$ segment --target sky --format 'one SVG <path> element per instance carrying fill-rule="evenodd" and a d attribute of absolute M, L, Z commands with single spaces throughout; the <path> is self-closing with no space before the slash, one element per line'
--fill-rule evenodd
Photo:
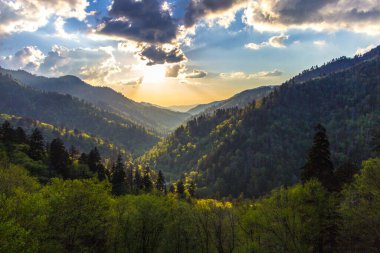
<path fill-rule="evenodd" d="M 53 77 L 67 75 L 75 75 L 95 86 L 109 86 L 134 100 L 165 106 L 199 104 L 227 98 L 241 91 L 264 85 L 278 85 L 305 69 L 322 64 L 340 56 L 352 56 L 363 53 L 380 44 L 380 0 L 193 0 L 0 0 L 0 67 L 25 70 L 37 75 Z"/>

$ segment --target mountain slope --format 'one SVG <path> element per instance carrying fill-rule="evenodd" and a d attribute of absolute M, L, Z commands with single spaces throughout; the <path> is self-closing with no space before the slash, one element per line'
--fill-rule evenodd
<path fill-rule="evenodd" d="M 235 107 L 242 108 L 246 106 L 254 101 L 259 99 L 269 94 L 273 90 L 274 86 L 263 86 L 257 88 L 246 90 L 237 94 L 230 98 L 225 100 L 212 102 L 207 104 L 202 104 L 195 107 L 187 111 L 189 113 L 193 115 L 197 115 L 203 113 L 210 113 L 218 109 L 227 109 Z"/>
<path fill-rule="evenodd" d="M 36 76 L 21 70 L 16 71 L 1 69 L 0 67 L 0 73 L 13 75 L 11 76 L 26 85 L 45 91 L 49 91 L 56 92 L 73 96 L 94 104 L 102 109 L 116 113 L 149 129 L 154 129 L 158 132 L 166 133 L 167 132 L 174 129 L 184 122 L 190 115 L 185 113 L 176 112 L 144 103 L 138 103 L 107 87 L 97 87 L 89 85 L 78 78 L 74 76 L 66 76 L 55 78 L 49 78 L 40 76 Z"/>
<path fill-rule="evenodd" d="M 44 137 L 46 142 L 51 142 L 55 138 L 60 138 L 68 149 L 72 146 L 76 147 L 80 152 L 88 152 L 95 147 L 97 147 L 101 154 L 105 157 L 116 158 L 118 154 L 122 154 L 126 155 L 126 151 L 118 146 L 108 141 L 87 133 L 76 130 L 64 128 L 60 128 L 50 124 L 33 119 L 20 117 L 12 115 L 4 114 L 0 114 L 0 125 L 5 121 L 10 122 L 12 126 L 17 127 L 21 127 L 25 130 L 27 134 L 31 134 L 34 129 L 37 128 L 39 129 Z"/>
<path fill-rule="evenodd" d="M 43 92 L 23 86 L 11 77 L 2 75 L 0 78 L 0 113 L 30 118 L 45 122 L 61 128 L 77 129 L 102 138 L 118 145 L 134 154 L 139 154 L 156 143 L 159 139 L 153 134 L 148 132 L 143 128 L 128 120 L 115 114 L 97 109 L 90 104 L 78 100 L 70 96 L 51 92 Z"/>
<path fill-rule="evenodd" d="M 262 100 L 243 109 L 233 111 L 225 110 L 219 114 L 228 116 L 221 119 L 217 114 L 192 120 L 184 127 L 177 130 L 168 138 L 161 142 L 141 158 L 142 161 L 156 165 L 156 168 L 177 175 L 192 171 L 200 189 L 197 194 L 208 196 L 218 193 L 223 196 L 232 195 L 237 196 L 242 192 L 249 196 L 263 194 L 280 185 L 290 185 L 298 181 L 301 167 L 304 163 L 311 143 L 315 125 L 320 122 L 327 128 L 334 163 L 338 166 L 350 160 L 355 163 L 359 163 L 371 155 L 371 135 L 380 125 L 380 57 L 376 57 L 359 63 L 353 67 L 327 76 L 299 83 L 292 80 L 282 85 Z"/>

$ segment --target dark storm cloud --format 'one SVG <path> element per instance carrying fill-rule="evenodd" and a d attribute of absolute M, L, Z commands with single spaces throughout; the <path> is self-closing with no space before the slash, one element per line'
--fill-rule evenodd
<path fill-rule="evenodd" d="M 379 30 L 377 24 L 380 19 L 380 6 L 378 0 L 363 0 L 359 1 L 353 0 L 283 0 L 279 1 L 275 0 L 259 0 L 251 5 L 245 12 L 243 19 L 246 23 L 260 29 L 264 29 L 270 31 L 279 26 L 285 27 L 294 26 L 300 26 L 318 29 L 328 29 L 335 30 L 345 28 L 360 31 L 375 32 Z"/>
<path fill-rule="evenodd" d="M 152 45 L 148 45 L 150 46 L 143 47 L 139 54 L 142 60 L 148 60 L 148 61 L 147 65 L 151 65 L 169 63 L 177 63 L 186 60 L 185 56 L 181 50 L 175 47 L 167 50 L 159 46 Z"/>
<path fill-rule="evenodd" d="M 178 26 L 177 21 L 172 18 L 168 10 L 162 10 L 162 1 L 158 0 L 143 0 L 139 1 L 131 0 L 114 0 L 111 10 L 109 11 L 110 17 L 108 18 L 104 18 L 103 22 L 99 27 L 99 32 L 104 34 L 117 36 L 140 42 L 157 43 L 169 43 L 176 38 Z"/>
<path fill-rule="evenodd" d="M 209 14 L 218 12 L 225 11 L 231 8 L 235 5 L 246 1 L 244 0 L 192 0 L 189 4 L 187 8 L 185 13 L 184 22 L 186 27 L 190 27 L 197 23 L 199 20 Z"/>

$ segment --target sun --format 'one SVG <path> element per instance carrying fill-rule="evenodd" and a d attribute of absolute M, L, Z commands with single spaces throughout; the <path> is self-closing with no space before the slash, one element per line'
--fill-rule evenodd
<path fill-rule="evenodd" d="M 143 72 L 144 76 L 143 82 L 146 83 L 158 83 L 162 82 L 165 78 L 165 66 L 163 65 L 156 65 L 152 66 L 147 66 L 145 67 Z"/>

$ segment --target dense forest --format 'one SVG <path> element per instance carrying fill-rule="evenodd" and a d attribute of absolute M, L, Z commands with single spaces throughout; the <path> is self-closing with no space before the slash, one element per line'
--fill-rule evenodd
<path fill-rule="evenodd" d="M 30 134 L 36 128 L 38 128 L 44 137 L 46 142 L 50 142 L 54 139 L 59 138 L 62 140 L 66 147 L 74 146 L 80 151 L 84 152 L 88 152 L 96 146 L 98 148 L 99 152 L 103 154 L 107 157 L 117 157 L 118 154 L 121 154 L 125 157 L 129 157 L 131 154 L 124 149 L 119 146 L 112 143 L 106 140 L 96 136 L 82 131 L 77 129 L 62 128 L 43 122 L 29 118 L 5 114 L 0 114 L 0 125 L 6 121 L 15 126 L 23 128 L 26 134 Z"/>
<path fill-rule="evenodd" d="M 331 143 L 332 159 L 336 169 L 350 162 L 356 166 L 363 160 L 371 156 L 371 138 L 380 124 L 380 60 L 378 56 L 359 63 L 353 67 L 324 77 L 303 82 L 289 81 L 277 88 L 268 96 L 255 102 L 243 109 L 218 110 L 212 115 L 203 115 L 190 121 L 184 126 L 179 128 L 170 136 L 161 142 L 143 156 L 140 160 L 163 171 L 170 177 L 190 177 L 198 183 L 198 196 L 239 196 L 240 192 L 248 196 L 259 196 L 280 185 L 293 185 L 300 180 L 300 169 L 307 156 L 307 148 L 311 143 L 314 127 L 320 122 L 326 127 Z"/>
<path fill-rule="evenodd" d="M 6 114 L 29 118 L 41 121 L 55 126 L 61 128 L 76 129 L 99 137 L 117 145 L 133 154 L 141 154 L 155 144 L 159 139 L 155 133 L 149 131 L 125 118 L 119 116 L 111 112 L 95 108 L 92 104 L 86 103 L 70 96 L 51 92 L 44 92 L 23 86 L 17 81 L 8 75 L 0 75 L 0 112 Z"/>
<path fill-rule="evenodd" d="M 302 169 L 302 184 L 274 189 L 271 193 L 257 200 L 246 199 L 242 196 L 236 199 L 196 199 L 191 196 L 192 189 L 179 182 L 168 191 L 161 172 L 153 179 L 144 168 L 141 178 L 142 186 L 138 191 L 128 191 L 128 175 L 124 173 L 131 164 L 122 161 L 120 157 L 113 164 L 109 172 L 96 149 L 87 154 L 67 151 L 59 139 L 55 139 L 46 147 L 38 128 L 28 137 L 22 128 L 14 128 L 6 121 L 0 129 L 0 252 L 143 252 L 147 253 L 162 252 L 203 252 L 216 253 L 252 252 L 279 253 L 331 252 L 374 253 L 380 250 L 379 216 L 380 212 L 380 158 L 372 158 L 363 162 L 361 168 L 333 172 L 326 129 L 320 125 L 316 128 L 312 144 L 309 148 L 307 160 Z M 32 170 L 28 163 L 38 164 L 47 170 L 47 176 L 43 179 L 40 173 Z M 374 154 L 380 155 L 380 135 L 376 134 Z M 340 187 L 332 187 L 332 178 L 337 178 L 334 183 Z M 136 174 L 132 178 L 132 185 L 136 185 Z"/>

